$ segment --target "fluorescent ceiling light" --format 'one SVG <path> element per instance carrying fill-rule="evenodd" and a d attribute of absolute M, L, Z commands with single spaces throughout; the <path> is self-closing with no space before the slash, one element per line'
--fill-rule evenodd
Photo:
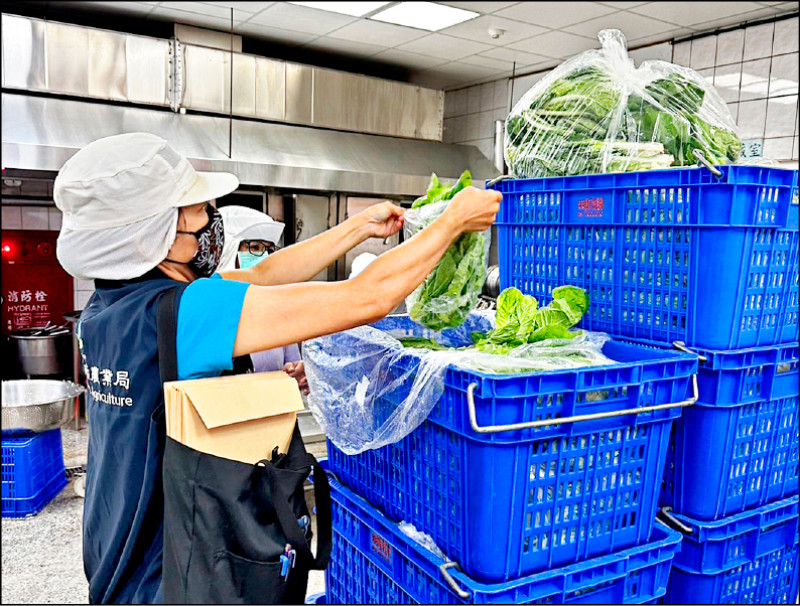
<path fill-rule="evenodd" d="M 402 2 L 375 14 L 370 18 L 380 21 L 430 31 L 437 31 L 471 19 L 477 17 L 479 13 L 430 2 Z"/>
<path fill-rule="evenodd" d="M 356 17 L 360 17 L 374 11 L 390 2 L 373 2 L 369 1 L 365 2 L 355 1 L 357 2 L 288 2 L 291 4 L 348 15 Z"/>

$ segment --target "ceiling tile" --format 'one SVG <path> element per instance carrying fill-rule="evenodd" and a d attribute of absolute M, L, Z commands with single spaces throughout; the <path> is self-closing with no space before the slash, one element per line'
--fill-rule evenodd
<path fill-rule="evenodd" d="M 492 15 L 479 17 L 457 25 L 442 30 L 438 33 L 450 35 L 461 38 L 477 41 L 496 46 L 503 46 L 547 31 L 545 28 Z M 487 32 L 491 29 L 501 29 L 506 31 L 497 39 L 492 39 Z"/>
<path fill-rule="evenodd" d="M 551 58 L 561 58 L 570 57 L 582 51 L 600 47 L 599 40 L 559 31 L 554 31 L 509 45 L 509 48 L 533 53 Z"/>
<path fill-rule="evenodd" d="M 304 48 L 308 48 L 316 50 L 345 54 L 361 57 L 370 57 L 382 51 L 385 47 L 377 45 L 367 44 L 357 41 L 326 37 L 321 37 L 305 45 Z"/>
<path fill-rule="evenodd" d="M 753 11 L 738 15 L 734 15 L 699 23 L 693 24 L 690 28 L 696 33 L 710 32 L 720 28 L 740 24 L 744 22 L 776 15 L 776 12 L 767 8 L 762 8 L 761 10 Z"/>
<path fill-rule="evenodd" d="M 324 35 L 336 29 L 356 21 L 356 18 L 325 11 L 299 6 L 282 3 L 277 3 L 249 18 L 247 23 L 255 23 L 277 28 L 319 35 Z"/>
<path fill-rule="evenodd" d="M 455 2 L 439 2 L 437 3 L 486 14 L 496 12 L 504 8 L 517 4 L 517 2 L 473 2 L 469 1 Z"/>
<path fill-rule="evenodd" d="M 735 2 L 653 2 L 641 7 L 635 7 L 630 11 L 649 17 L 683 26 L 687 26 L 712 20 L 720 19 L 763 8 L 763 7 L 755 2 L 746 2 L 739 1 Z"/>
<path fill-rule="evenodd" d="M 481 55 L 474 55 L 467 57 L 460 60 L 461 63 L 500 70 L 511 70 L 513 67 L 513 61 L 492 58 Z"/>
<path fill-rule="evenodd" d="M 553 29 L 559 29 L 568 25 L 613 12 L 616 9 L 593 2 L 571 2 L 567 4 L 560 2 L 522 2 L 517 5 L 495 12 L 500 16 L 533 24 Z"/>
<path fill-rule="evenodd" d="M 473 41 L 469 41 L 440 34 L 431 34 L 422 38 L 400 45 L 399 49 L 417 53 L 426 54 L 451 60 L 455 60 L 487 50 L 491 49 L 493 46 Z"/>
<path fill-rule="evenodd" d="M 275 28 L 253 23 L 245 23 L 235 28 L 235 33 L 246 35 L 265 40 L 290 45 L 299 45 L 307 43 L 317 38 L 317 35 Z"/>
<path fill-rule="evenodd" d="M 253 14 L 261 11 L 276 3 L 274 2 L 260 2 L 238 1 L 234 1 L 232 2 L 213 2 L 203 3 L 228 8 L 234 8 L 235 11 L 240 11 Z M 183 4 L 177 2 L 174 4 Z"/>
<path fill-rule="evenodd" d="M 159 3 L 159 8 L 166 8 L 191 12 L 193 13 L 202 14 L 223 19 L 230 19 L 230 8 L 209 3 L 195 2 L 185 2 L 169 1 Z M 238 16 L 234 14 L 234 20 Z M 242 20 L 241 16 L 238 20 Z"/>
<path fill-rule="evenodd" d="M 622 10 L 626 10 L 634 7 L 643 5 L 648 3 L 644 2 L 609 2 L 605 1 L 600 3 L 601 4 L 613 7 L 614 8 Z"/>
<path fill-rule="evenodd" d="M 362 19 L 349 24 L 330 33 L 330 37 L 352 40 L 357 40 L 361 42 L 380 45 L 386 48 L 390 48 L 427 35 L 425 31 L 366 19 Z"/>
<path fill-rule="evenodd" d="M 624 11 L 620 11 L 586 21 L 582 23 L 565 28 L 566 31 L 588 37 L 595 37 L 600 30 L 611 28 L 620 29 L 628 40 L 662 33 L 677 29 L 675 25 Z"/>
<path fill-rule="evenodd" d="M 109 1 L 107 2 L 79 2 L 69 3 L 76 6 L 79 5 L 83 7 L 101 8 L 105 10 L 110 10 L 144 16 L 148 15 L 155 7 L 156 3 L 134 2 L 115 2 Z"/>
<path fill-rule="evenodd" d="M 673 39 L 692 34 L 695 30 L 688 28 L 678 28 L 664 32 L 647 36 L 643 36 L 638 38 L 628 39 L 628 45 L 629 49 L 642 47 L 657 43 L 669 41 Z"/>
<path fill-rule="evenodd" d="M 511 62 L 516 62 L 517 66 L 533 65 L 549 59 L 548 57 L 509 48 L 497 48 L 480 53 L 481 56 L 488 57 L 493 59 Z"/>
<path fill-rule="evenodd" d="M 432 56 L 395 49 L 387 49 L 373 56 L 372 59 L 382 61 L 417 71 L 432 68 L 448 62 L 448 61 Z"/>
<path fill-rule="evenodd" d="M 227 31 L 230 27 L 230 21 L 226 19 L 204 15 L 187 11 L 161 7 L 159 6 L 154 9 L 148 16 L 149 19 L 153 19 L 170 20 L 174 22 L 214 29 L 220 31 Z M 235 31 L 242 22 L 234 20 L 234 25 Z"/>

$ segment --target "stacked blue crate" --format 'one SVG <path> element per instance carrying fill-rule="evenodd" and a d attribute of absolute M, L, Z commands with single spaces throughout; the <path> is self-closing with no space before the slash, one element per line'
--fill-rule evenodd
<path fill-rule="evenodd" d="M 699 400 L 677 420 L 671 439 L 661 500 L 691 527 L 700 528 L 714 520 L 728 530 L 727 541 L 736 537 L 735 515 L 755 515 L 770 503 L 798 493 L 798 171 L 759 167 L 727 166 L 718 177 L 703 168 L 501 182 L 497 187 L 504 195 L 499 228 L 502 288 L 513 286 L 546 300 L 554 287 L 568 283 L 586 288 L 593 301 L 581 327 L 666 346 L 679 341 L 700 352 Z M 733 578 L 744 570 L 769 566 L 797 576 L 796 533 L 775 555 L 742 551 L 736 564 L 696 565 L 684 549 L 675 559 L 674 576 L 681 589 L 670 590 L 667 599 L 707 602 L 736 596 L 736 603 L 757 603 L 767 596 L 794 601 L 797 585 L 775 584 L 775 574 L 741 576 L 747 592 Z M 709 532 L 696 532 L 685 540 L 700 542 L 699 551 L 713 550 Z M 718 590 L 709 590 L 710 576 L 718 575 Z M 750 532 L 786 537 L 755 526 Z"/>
<path fill-rule="evenodd" d="M 60 428 L 40 433 L 28 432 L 2 435 L 2 517 L 18 518 L 36 514 L 58 495 L 67 483 L 63 458 L 61 435 Z"/>

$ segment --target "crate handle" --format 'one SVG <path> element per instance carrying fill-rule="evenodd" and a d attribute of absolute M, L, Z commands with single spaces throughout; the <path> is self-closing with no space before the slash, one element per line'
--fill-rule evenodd
<path fill-rule="evenodd" d="M 698 388 L 696 375 L 692 375 L 692 382 L 693 396 L 686 400 L 680 402 L 597 413 L 592 414 L 576 415 L 570 417 L 550 419 L 513 424 L 492 426 L 480 426 L 477 422 L 474 392 L 477 387 L 477 383 L 471 383 L 467 390 L 467 401 L 471 427 L 476 433 L 494 433 L 560 425 L 562 424 L 624 416 L 659 410 L 691 406 L 698 400 Z"/>
<path fill-rule="evenodd" d="M 497 177 L 486 182 L 485 188 L 487 189 L 495 185 L 499 182 L 511 178 L 509 175 L 501 175 Z"/>
<path fill-rule="evenodd" d="M 705 166 L 716 178 L 722 177 L 722 172 L 714 166 L 707 160 L 703 151 L 699 149 L 695 149 L 693 152 L 694 157 L 698 160 L 699 164 Z"/>
<path fill-rule="evenodd" d="M 692 350 L 686 347 L 685 343 L 682 341 L 674 341 L 673 344 L 674 347 L 682 352 L 692 354 L 697 356 L 699 362 L 706 362 L 709 360 L 706 356 Z"/>
<path fill-rule="evenodd" d="M 657 520 L 658 520 L 667 526 L 688 536 L 693 533 L 693 529 L 689 526 L 685 524 L 672 515 L 672 506 L 663 506 L 656 516 Z"/>
<path fill-rule="evenodd" d="M 449 568 L 456 568 L 460 570 L 458 563 L 453 561 L 444 563 L 439 566 L 440 571 L 445 580 L 451 588 L 461 599 L 466 600 L 470 598 L 471 594 L 460 587 L 448 571 Z"/>

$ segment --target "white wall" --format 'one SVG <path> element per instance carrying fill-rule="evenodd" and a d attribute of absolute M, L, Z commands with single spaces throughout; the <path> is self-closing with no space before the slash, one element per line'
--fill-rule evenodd
<path fill-rule="evenodd" d="M 798 156 L 798 51 L 798 17 L 702 37 L 673 45 L 667 42 L 631 51 L 630 55 L 638 66 L 643 60 L 660 59 L 694 68 L 713 83 L 729 106 L 744 139 L 764 139 L 763 156 L 797 164 Z M 446 93 L 444 111 L 444 142 L 476 145 L 487 157 L 492 158 L 494 119 L 505 119 L 510 108 L 538 81 L 550 71 L 518 77 L 514 80 L 512 92 L 510 78 L 452 91 Z M 490 90 L 494 91 L 492 109 L 486 103 L 490 98 Z M 507 100 L 504 105 L 499 102 L 504 95 Z"/>

